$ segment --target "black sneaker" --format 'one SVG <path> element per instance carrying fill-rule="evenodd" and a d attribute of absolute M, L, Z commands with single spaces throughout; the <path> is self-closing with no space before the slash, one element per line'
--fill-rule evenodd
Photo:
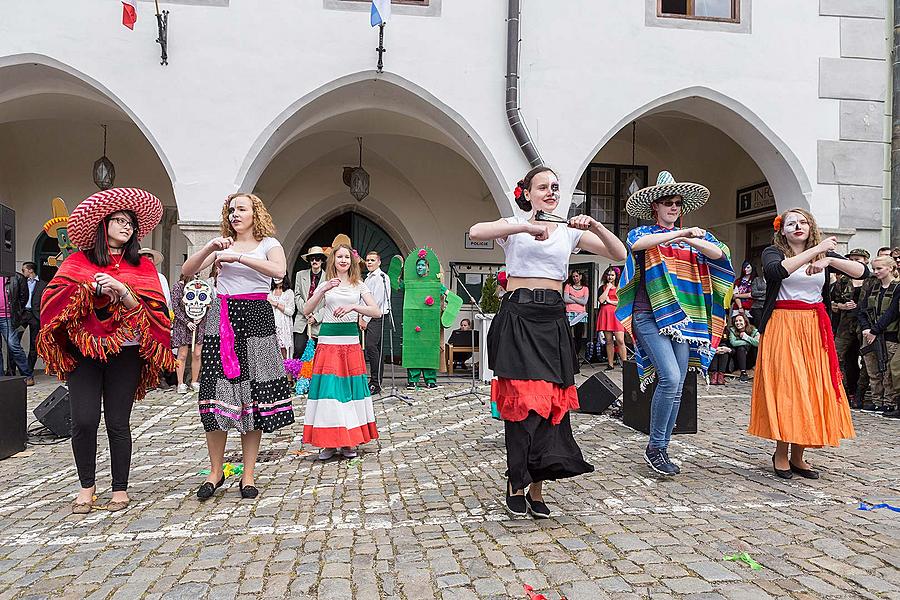
<path fill-rule="evenodd" d="M 414 383 L 408 383 L 406 387 L 407 390 L 416 390 L 416 384 Z"/>
<path fill-rule="evenodd" d="M 526 493 L 525 498 L 527 510 L 531 513 L 534 518 L 539 519 L 544 519 L 551 517 L 550 511 L 546 504 L 542 501 L 531 498 L 530 493 Z"/>
<path fill-rule="evenodd" d="M 428 382 L 427 384 L 427 388 L 432 389 L 433 389 L 437 388 L 437 384 L 434 382 Z"/>
<path fill-rule="evenodd" d="M 886 411 L 881 415 L 887 418 L 900 419 L 900 408 L 893 407 Z"/>
<path fill-rule="evenodd" d="M 680 474 L 680 467 L 676 464 L 672 462 L 667 453 L 667 449 L 660 449 L 665 459 L 674 469 L 674 474 Z"/>
<path fill-rule="evenodd" d="M 373 383 L 369 384 L 369 390 L 371 395 L 375 395 L 381 393 L 381 387 L 376 384 Z"/>
<path fill-rule="evenodd" d="M 645 451 L 644 455 L 644 459 L 651 468 L 657 473 L 668 476 L 672 476 L 677 473 L 676 468 L 672 463 L 668 461 L 663 451 L 659 449 L 655 449 L 648 446 Z"/>
<path fill-rule="evenodd" d="M 877 403 L 871 401 L 863 402 L 862 409 L 865 412 L 875 412 L 879 411 L 880 407 Z"/>
<path fill-rule="evenodd" d="M 740 375 L 739 380 L 741 382 L 747 382 L 751 381 L 751 379 L 747 374 L 746 372 L 742 372 Z"/>
<path fill-rule="evenodd" d="M 527 515 L 527 509 L 525 495 L 510 495 L 511 485 L 508 480 L 506 492 L 506 508 L 513 516 L 523 516 Z"/>

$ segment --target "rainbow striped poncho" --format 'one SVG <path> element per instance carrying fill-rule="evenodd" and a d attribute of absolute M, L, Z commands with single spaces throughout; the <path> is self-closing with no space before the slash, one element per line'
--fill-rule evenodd
<path fill-rule="evenodd" d="M 722 337 L 735 278 L 728 247 L 707 231 L 705 240 L 714 243 L 723 250 L 724 256 L 717 260 L 710 259 L 686 243 L 679 243 L 651 248 L 644 251 L 644 269 L 647 292 L 660 333 L 690 345 L 689 370 L 700 371 L 704 377 Z M 658 225 L 637 227 L 629 232 L 626 242 L 629 252 L 619 284 L 616 316 L 634 339 L 632 326 L 633 304 L 640 277 L 631 248 L 640 237 L 670 231 Z M 656 378 L 656 368 L 635 343 L 635 358 L 643 391 Z"/>

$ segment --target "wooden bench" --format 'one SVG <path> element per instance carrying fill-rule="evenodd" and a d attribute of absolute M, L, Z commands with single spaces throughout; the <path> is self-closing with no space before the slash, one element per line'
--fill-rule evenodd
<path fill-rule="evenodd" d="M 455 355 L 458 353 L 464 353 L 469 354 L 474 358 L 476 353 L 479 351 L 478 347 L 468 346 L 455 346 L 450 344 L 446 344 L 445 347 L 446 366 L 448 374 L 452 376 Z M 478 364 L 473 362 L 473 369 L 475 364 Z"/>

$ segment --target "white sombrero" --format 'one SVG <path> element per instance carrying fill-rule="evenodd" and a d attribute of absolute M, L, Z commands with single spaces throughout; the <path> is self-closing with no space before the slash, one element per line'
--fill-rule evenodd
<path fill-rule="evenodd" d="M 144 247 L 139 249 L 139 255 L 149 255 L 152 257 L 152 261 L 154 265 L 158 266 L 163 263 L 164 257 L 162 253 L 152 248 Z"/>
<path fill-rule="evenodd" d="M 682 196 L 684 203 L 681 214 L 685 214 L 703 206 L 709 198 L 710 194 L 709 190 L 704 186 L 696 183 L 676 182 L 672 174 L 667 171 L 660 171 L 656 185 L 644 188 L 634 193 L 628 200 L 626 204 L 626 211 L 632 216 L 640 219 L 651 220 L 655 218 L 651 209 L 651 204 L 655 201 L 668 196 Z"/>

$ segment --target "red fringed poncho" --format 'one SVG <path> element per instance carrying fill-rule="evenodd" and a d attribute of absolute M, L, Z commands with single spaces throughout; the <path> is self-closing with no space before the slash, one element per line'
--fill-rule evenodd
<path fill-rule="evenodd" d="M 71 353 L 72 345 L 83 355 L 105 362 L 108 356 L 118 353 L 124 342 L 138 338 L 140 355 L 144 360 L 140 381 L 134 399 L 141 400 L 148 389 L 156 385 L 161 370 L 172 371 L 175 367 L 175 360 L 170 347 L 170 319 L 157 272 L 151 261 L 143 257 L 137 268 L 123 260 L 118 266 L 100 267 L 90 262 L 82 251 L 67 257 L 43 294 L 41 308 L 41 326 L 36 343 L 37 352 L 47 365 L 46 373 L 57 375 L 63 382 L 76 365 L 76 359 Z M 139 304 L 130 310 L 120 303 L 111 303 L 107 296 L 95 297 L 92 288 L 94 275 L 99 272 L 106 273 L 128 286 Z"/>

